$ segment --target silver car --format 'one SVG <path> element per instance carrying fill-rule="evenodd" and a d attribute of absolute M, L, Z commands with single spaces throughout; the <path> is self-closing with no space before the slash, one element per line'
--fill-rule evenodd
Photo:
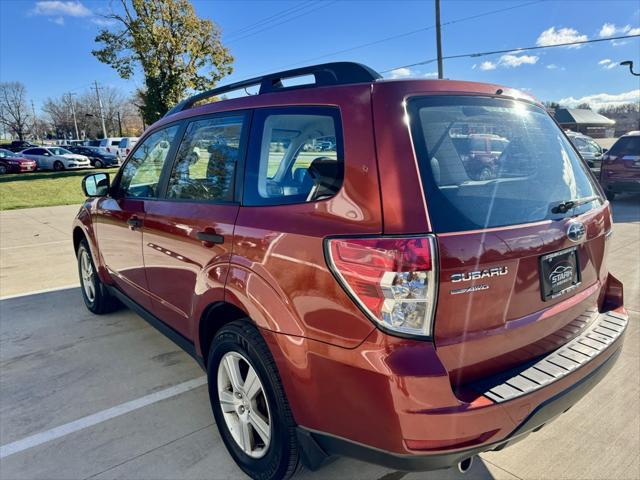
<path fill-rule="evenodd" d="M 61 171 L 67 169 L 91 168 L 89 157 L 83 155 L 75 154 L 61 147 L 34 147 L 22 151 L 21 155 L 36 161 L 38 166 L 38 170 L 52 170 Z"/>

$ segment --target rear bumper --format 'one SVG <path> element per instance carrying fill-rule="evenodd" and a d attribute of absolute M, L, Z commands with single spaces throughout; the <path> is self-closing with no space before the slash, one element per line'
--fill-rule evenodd
<path fill-rule="evenodd" d="M 632 193 L 640 193 L 640 179 L 637 180 L 629 180 L 623 181 L 609 180 L 601 182 L 602 186 L 606 191 L 610 191 L 616 193 L 623 193 L 627 192 Z"/>
<path fill-rule="evenodd" d="M 546 424 L 568 410 L 596 385 L 599 381 L 603 379 L 615 363 L 621 351 L 619 348 L 594 370 L 570 387 L 540 404 L 505 438 L 496 442 L 449 452 L 435 453 L 427 455 L 413 454 L 399 454 L 375 448 L 325 433 L 298 427 L 297 436 L 302 449 L 303 461 L 307 467 L 313 470 L 318 468 L 335 456 L 345 456 L 403 471 L 422 471 L 448 468 L 467 458 L 488 451 L 499 451 L 523 439 L 530 433 L 538 430 Z"/>
<path fill-rule="evenodd" d="M 571 366 L 563 362 L 573 360 L 562 355 L 559 360 L 553 357 L 566 353 L 559 349 L 520 368 L 492 379 L 490 385 L 477 385 L 476 393 L 463 400 L 453 391 L 449 374 L 440 361 L 432 343 L 388 336 L 376 330 L 358 348 L 346 349 L 302 338 L 262 331 L 273 354 L 299 430 L 298 434 L 305 462 L 310 469 L 316 468 L 333 455 L 344 455 L 402 470 L 429 470 L 449 467 L 466 458 L 485 451 L 499 450 L 518 441 L 568 409 L 602 379 L 613 365 L 621 349 L 627 322 L 625 308 L 619 307 L 610 312 L 598 313 L 588 329 L 566 345 L 576 347 L 575 355 L 585 356 Z M 541 367 L 536 363 L 545 360 L 554 366 L 534 377 L 526 370 Z M 524 374 L 526 383 L 511 379 Z M 546 381 L 535 384 L 540 375 L 549 377 Z M 591 356 L 581 352 L 593 348 Z"/>

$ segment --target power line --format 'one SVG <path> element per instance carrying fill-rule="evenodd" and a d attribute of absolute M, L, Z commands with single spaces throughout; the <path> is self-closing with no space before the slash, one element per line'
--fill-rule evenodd
<path fill-rule="evenodd" d="M 620 36 L 598 39 L 562 43 L 558 44 L 526 47 L 492 51 L 471 53 L 446 56 L 442 57 L 444 59 L 451 59 L 475 57 L 479 57 L 497 54 L 526 51 L 536 50 L 568 46 L 589 44 L 592 43 L 610 41 L 640 37 L 640 33 L 639 34 L 631 35 Z M 437 57 L 432 59 L 426 60 L 410 64 L 404 65 L 381 71 L 378 73 L 387 73 L 402 68 L 409 68 L 428 64 L 437 61 Z"/>
<path fill-rule="evenodd" d="M 236 42 L 247 38 L 253 36 L 262 32 L 291 21 L 298 18 L 309 14 L 337 2 L 337 0 L 332 0 L 327 2 L 323 2 L 319 5 L 314 8 L 305 11 L 297 15 L 288 18 L 278 23 L 272 24 L 265 27 L 259 30 L 252 32 L 240 37 L 227 42 L 228 44 Z"/>
<path fill-rule="evenodd" d="M 314 57 L 280 66 L 268 71 L 279 70 L 304 63 L 314 61 L 368 47 L 431 30 L 435 28 L 435 24 L 429 26 L 386 37 L 343 49 L 331 52 Z M 448 21 L 441 24 L 442 27 L 495 14 L 544 2 L 549 0 L 536 0 L 508 7 L 493 10 L 477 14 Z M 266 73 L 267 71 L 263 71 L 257 74 Z"/>
<path fill-rule="evenodd" d="M 305 3 L 299 4 L 293 7 L 290 7 L 280 11 L 272 15 L 261 19 L 253 23 L 239 29 L 231 32 L 225 35 L 227 38 L 242 34 L 255 28 L 274 20 L 278 19 L 278 17 L 285 17 L 290 14 L 305 8 L 313 4 L 313 0 Z"/>

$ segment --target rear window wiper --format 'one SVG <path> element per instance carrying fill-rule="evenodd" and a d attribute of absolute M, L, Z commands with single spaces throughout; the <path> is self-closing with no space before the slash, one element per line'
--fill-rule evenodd
<path fill-rule="evenodd" d="M 551 213 L 565 213 L 570 210 L 581 205 L 589 203 L 601 198 L 598 196 L 590 196 L 581 198 L 562 201 L 551 209 Z"/>

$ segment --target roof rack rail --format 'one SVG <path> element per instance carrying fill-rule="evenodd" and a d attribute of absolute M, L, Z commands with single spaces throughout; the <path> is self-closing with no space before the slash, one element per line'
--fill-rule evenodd
<path fill-rule="evenodd" d="M 371 82 L 382 78 L 380 74 L 369 67 L 359 63 L 351 62 L 333 62 L 283 71 L 249 79 L 216 88 L 194 95 L 180 102 L 164 115 L 164 117 L 189 109 L 196 103 L 211 97 L 232 91 L 243 89 L 260 84 L 259 94 L 274 92 L 284 90 L 334 85 L 340 85 Z M 286 87 L 282 84 L 282 80 L 309 75 L 315 76 L 315 83 Z"/>

